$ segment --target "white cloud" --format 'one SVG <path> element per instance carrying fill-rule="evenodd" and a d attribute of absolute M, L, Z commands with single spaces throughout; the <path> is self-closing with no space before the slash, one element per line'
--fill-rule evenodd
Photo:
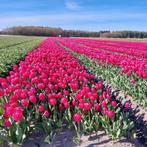
<path fill-rule="evenodd" d="M 65 3 L 66 8 L 70 10 L 76 10 L 80 9 L 80 5 L 76 2 L 72 0 L 66 0 Z"/>

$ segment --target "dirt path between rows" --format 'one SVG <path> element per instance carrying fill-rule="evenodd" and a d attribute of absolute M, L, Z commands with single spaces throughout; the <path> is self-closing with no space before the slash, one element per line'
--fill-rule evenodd
<path fill-rule="evenodd" d="M 137 139 L 133 140 L 129 140 L 124 138 L 117 142 L 113 142 L 109 137 L 110 136 L 106 135 L 104 131 L 99 131 L 97 135 L 94 134 L 90 136 L 84 136 L 84 134 L 81 138 L 81 143 L 80 145 L 76 145 L 73 141 L 73 138 L 75 134 L 74 130 L 70 129 L 64 129 L 64 130 L 54 137 L 52 144 L 48 144 L 44 142 L 45 136 L 46 135 L 42 132 L 37 132 L 36 134 L 32 134 L 32 137 L 31 137 L 27 140 L 26 141 L 23 145 L 23 147 L 146 147 L 139 143 Z"/>

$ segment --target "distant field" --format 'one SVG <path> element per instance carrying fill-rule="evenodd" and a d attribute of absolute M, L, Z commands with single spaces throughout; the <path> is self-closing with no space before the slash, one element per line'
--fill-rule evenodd
<path fill-rule="evenodd" d="M 27 36 L 9 35 L 0 35 L 0 76 L 4 76 L 11 68 L 13 64 L 17 63 L 22 59 L 23 59 L 25 55 L 39 44 L 45 37 L 41 37 Z M 147 42 L 147 39 L 129 38 L 86 38 L 88 39 L 105 40 L 125 41 L 132 42 Z M 74 38 L 76 37 L 72 37 L 70 38 Z M 79 38 L 78 36 L 77 38 Z"/>
<path fill-rule="evenodd" d="M 140 42 L 147 42 L 147 38 L 141 38 L 143 39 L 137 38 L 92 38 L 94 39 L 107 40 L 114 40 L 123 41 L 127 41 L 131 42 L 129 41 L 134 42 L 134 41 L 137 42 L 135 41 Z"/>
<path fill-rule="evenodd" d="M 17 36 L 10 36 L 4 35 L 0 36 L 0 76 L 3 76 L 8 73 L 8 72 L 11 68 L 12 65 L 19 62 L 20 60 L 24 58 L 25 55 L 39 44 L 44 38 L 42 37 L 35 37 Z"/>
<path fill-rule="evenodd" d="M 0 36 L 0 49 L 10 47 L 11 45 L 11 47 L 19 44 L 34 40 L 35 38 L 36 37 L 31 37 L 17 36 Z"/>
<path fill-rule="evenodd" d="M 143 39 L 139 38 L 97 38 L 93 37 L 95 38 L 91 37 L 70 37 L 73 38 L 77 38 L 90 39 L 103 40 L 109 40 L 122 41 L 135 42 L 147 42 L 147 38 L 141 38 Z"/>

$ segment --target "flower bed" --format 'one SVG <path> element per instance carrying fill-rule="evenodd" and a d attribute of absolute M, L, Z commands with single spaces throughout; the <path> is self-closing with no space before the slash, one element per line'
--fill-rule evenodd
<path fill-rule="evenodd" d="M 116 49 L 116 47 L 114 46 L 108 48 L 104 46 L 101 47 L 102 43 L 100 45 L 95 41 L 96 42 L 91 42 L 90 38 L 89 40 L 87 39 L 83 44 L 83 40 L 77 39 L 72 39 L 68 38 L 62 39 L 63 38 L 59 38 L 55 40 L 57 40 L 61 42 L 64 45 L 75 50 L 78 53 L 87 55 L 88 57 L 97 59 L 99 63 L 107 63 L 114 66 L 118 66 L 120 67 L 122 72 L 128 74 L 128 76 L 130 76 L 134 73 L 138 76 L 145 79 L 147 78 L 147 60 L 146 58 L 147 54 L 145 50 L 144 50 L 143 54 L 141 50 L 134 50 L 137 51 L 135 55 L 133 51 L 129 49 L 127 51 L 127 47 L 126 49 L 122 49 L 123 50 L 122 52 L 120 48 Z M 86 46 L 82 46 L 82 44 L 85 45 Z M 80 42 L 81 44 L 77 44 Z M 144 54 L 145 56 L 145 57 L 143 56 Z M 123 46 L 121 47 L 123 48 Z"/>
<path fill-rule="evenodd" d="M 147 63 L 146 65 L 147 60 L 144 58 L 141 59 L 140 57 L 131 56 L 122 54 L 116 54 L 113 50 L 108 52 L 108 51 L 100 49 L 98 49 L 86 46 L 83 46 L 77 43 L 82 41 L 78 41 L 79 39 L 56 38 L 55 40 L 59 42 L 65 47 L 76 53 L 76 57 L 78 57 L 82 63 L 83 63 L 96 74 L 104 79 L 107 83 L 112 84 L 112 86 L 123 91 L 133 97 L 140 105 L 147 106 L 147 101 L 146 97 L 147 93 L 146 67 Z M 89 40 L 90 43 L 92 41 L 90 40 Z M 87 41 L 88 42 L 88 38 Z"/>
<path fill-rule="evenodd" d="M 1 116 L 0 122 L 1 126 L 1 135 L 0 137 L 9 142 L 10 145 L 15 144 L 20 145 L 29 134 L 36 128 L 43 129 L 48 135 L 46 141 L 50 142 L 55 134 L 61 129 L 64 123 L 65 124 L 76 129 L 77 135 L 75 138 L 75 142 L 79 143 L 81 134 L 84 133 L 91 133 L 96 132 L 100 129 L 104 129 L 113 139 L 117 139 L 128 134 L 128 132 L 132 130 L 133 124 L 128 118 L 130 105 L 127 101 L 124 105 L 120 100 L 116 100 L 114 95 L 112 93 L 110 87 L 105 87 L 102 81 L 95 79 L 94 75 L 90 74 L 78 61 L 76 58 L 62 48 L 49 38 L 42 42 L 39 47 L 27 55 L 24 61 L 21 61 L 19 65 L 14 65 L 10 75 L 5 78 L 0 78 L 0 82 L 1 112 L 0 110 Z"/>

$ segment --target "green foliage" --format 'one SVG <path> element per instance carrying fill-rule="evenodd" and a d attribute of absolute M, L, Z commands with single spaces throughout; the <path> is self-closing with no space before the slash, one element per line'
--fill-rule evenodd
<path fill-rule="evenodd" d="M 38 45 L 43 39 L 44 38 L 38 37 L 27 37 L 29 38 L 25 37 L 24 38 L 22 37 L 16 37 L 16 41 L 15 38 L 15 37 L 9 41 L 9 37 L 6 39 L 4 38 L 6 37 L 2 38 L 4 39 L 0 38 L 0 77 L 4 76 L 8 73 L 11 68 L 12 65 L 15 64 L 16 64 L 25 57 L 25 55 Z M 5 42 L 7 41 L 5 41 L 2 43 L 3 40 L 6 40 L 7 40 L 8 44 Z"/>
<path fill-rule="evenodd" d="M 0 49 L 6 49 L 6 48 L 14 46 L 19 45 L 21 44 L 35 39 L 35 37 L 31 37 L 21 36 L 0 36 Z"/>

